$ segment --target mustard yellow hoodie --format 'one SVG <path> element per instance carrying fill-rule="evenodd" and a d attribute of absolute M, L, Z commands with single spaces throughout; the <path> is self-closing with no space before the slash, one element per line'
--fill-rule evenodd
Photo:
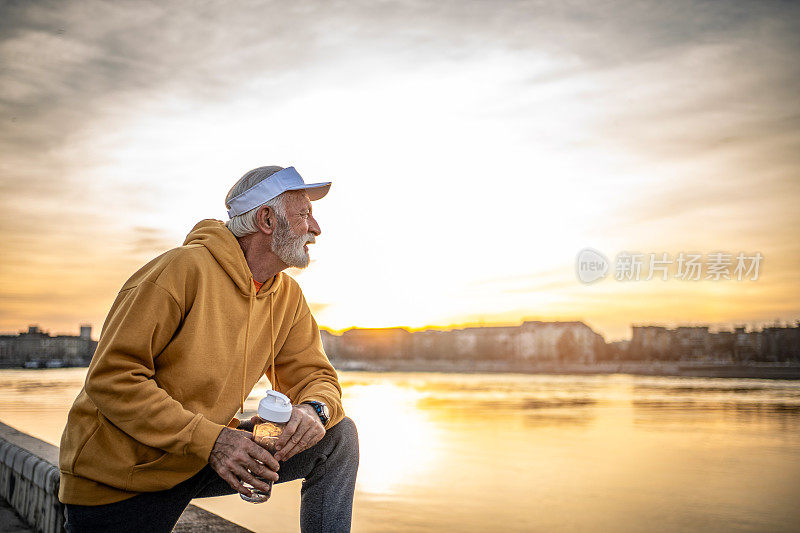
<path fill-rule="evenodd" d="M 274 388 L 288 395 L 294 404 L 309 400 L 323 401 L 331 408 L 331 427 L 344 417 L 337 374 L 323 351 L 318 327 L 296 281 L 281 272 L 256 292 L 251 273 L 237 240 L 220 220 L 203 220 L 194 227 L 181 247 L 170 250 L 145 265 L 124 284 L 107 317 L 83 387 L 70 410 L 60 447 L 60 501 L 71 504 L 98 505 L 122 500 L 143 492 L 168 489 L 192 476 L 206 464 L 219 432 L 227 425 L 236 426 L 235 415 L 261 376 L 267 373 Z"/>

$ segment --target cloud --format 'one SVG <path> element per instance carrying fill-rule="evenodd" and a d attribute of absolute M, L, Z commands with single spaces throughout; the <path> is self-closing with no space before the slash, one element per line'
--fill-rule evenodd
<path fill-rule="evenodd" d="M 468 278 L 485 279 L 496 255 L 532 277 L 467 288 L 486 295 L 507 290 L 523 310 L 525 293 L 558 292 L 566 281 L 538 276 L 528 263 L 513 261 L 520 231 L 545 255 L 576 240 L 614 239 L 621 244 L 646 238 L 658 246 L 666 239 L 707 233 L 710 240 L 741 235 L 788 251 L 787 261 L 798 258 L 790 228 L 797 225 L 798 161 L 800 4 L 781 2 L 644 1 L 493 2 L 489 0 L 297 2 L 108 2 L 5 2 L 0 11 L 0 240 L 8 258 L 0 268 L 0 283 L 8 285 L 24 274 L 44 283 L 60 264 L 73 291 L 91 285 L 80 277 L 105 257 L 114 257 L 116 271 L 102 283 L 114 289 L 140 258 L 177 245 L 172 227 L 219 203 L 203 198 L 228 190 L 214 175 L 251 159 L 290 156 L 340 173 L 338 213 L 359 213 L 339 218 L 339 250 L 361 251 L 368 231 L 383 265 L 399 265 L 417 249 L 407 236 L 436 225 L 453 233 L 449 241 L 428 249 L 438 261 L 458 263 L 459 276 L 441 275 L 441 286 Z M 401 175 L 409 181 L 379 207 L 359 206 L 361 188 L 379 194 L 381 182 Z M 505 233 L 459 217 L 458 206 L 507 226 Z M 475 190 L 488 167 L 504 176 L 505 187 Z M 736 217 L 752 220 L 751 228 L 725 229 Z M 507 191 L 514 191 L 522 205 L 507 210 Z M 341 285 L 353 285 L 353 272 L 342 271 Z M 454 207 L 442 210 L 438 197 L 444 193 Z M 698 223 L 697 215 L 709 212 L 716 222 Z M 384 220 L 378 229 L 363 223 L 371 217 Z M 481 309 L 463 309 L 463 316 L 481 315 Z M 382 165 L 371 163 L 368 152 L 377 152 Z M 408 214 L 412 201 L 425 216 Z M 471 252 L 476 242 L 484 247 L 485 256 Z M 339 306 L 331 293 L 326 313 Z M 428 166 L 402 172 L 427 158 Z M 406 126 L 414 135 L 396 134 Z M 453 178 L 464 186 L 452 191 Z"/>
<path fill-rule="evenodd" d="M 330 307 L 330 304 L 326 303 L 320 303 L 310 302 L 309 305 L 311 312 L 315 315 L 316 315 L 322 312 L 329 307 Z"/>
<path fill-rule="evenodd" d="M 131 245 L 131 252 L 136 255 L 159 254 L 182 244 L 173 240 L 172 235 L 159 228 L 135 226 L 133 230 Z"/>

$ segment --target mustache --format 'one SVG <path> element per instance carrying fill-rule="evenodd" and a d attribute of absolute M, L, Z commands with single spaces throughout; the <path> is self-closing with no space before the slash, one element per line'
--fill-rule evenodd
<path fill-rule="evenodd" d="M 312 234 L 310 233 L 306 235 L 304 239 L 304 244 L 312 244 L 316 242 L 315 236 Z"/>

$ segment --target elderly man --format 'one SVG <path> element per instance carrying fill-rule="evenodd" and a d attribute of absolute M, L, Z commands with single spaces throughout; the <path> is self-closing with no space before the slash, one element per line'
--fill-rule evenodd
<path fill-rule="evenodd" d="M 248 172 L 233 186 L 226 199 L 230 221 L 203 220 L 194 227 L 181 247 L 170 250 L 145 265 L 124 284 L 108 314 L 83 387 L 70 411 L 60 448 L 61 483 L 59 497 L 67 506 L 67 531 L 170 531 L 192 498 L 239 493 L 250 497 L 249 486 L 268 491 L 266 480 L 282 482 L 303 478 L 300 523 L 302 531 L 349 531 L 358 461 L 358 440 L 354 423 L 344 415 L 337 375 L 323 351 L 318 327 L 296 281 L 281 271 L 289 267 L 305 268 L 309 263 L 308 246 L 321 233 L 310 204 L 326 195 L 331 183 L 306 184 L 294 168 L 262 167 Z M 274 457 L 252 439 L 253 419 L 241 423 L 235 417 L 255 384 L 266 373 L 274 389 L 288 395 L 294 406 Z"/>

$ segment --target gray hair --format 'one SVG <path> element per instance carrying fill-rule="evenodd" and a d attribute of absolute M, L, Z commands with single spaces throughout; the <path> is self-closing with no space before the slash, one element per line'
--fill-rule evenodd
<path fill-rule="evenodd" d="M 259 232 L 256 220 L 258 209 L 263 206 L 268 206 L 282 219 L 286 218 L 284 202 L 284 193 L 244 213 L 233 217 L 224 224 L 237 238 Z M 230 209 L 229 203 L 231 199 L 251 188 L 273 174 L 284 169 L 279 166 L 264 166 L 252 170 L 243 175 L 230 190 L 226 197 L 226 208 Z"/>

